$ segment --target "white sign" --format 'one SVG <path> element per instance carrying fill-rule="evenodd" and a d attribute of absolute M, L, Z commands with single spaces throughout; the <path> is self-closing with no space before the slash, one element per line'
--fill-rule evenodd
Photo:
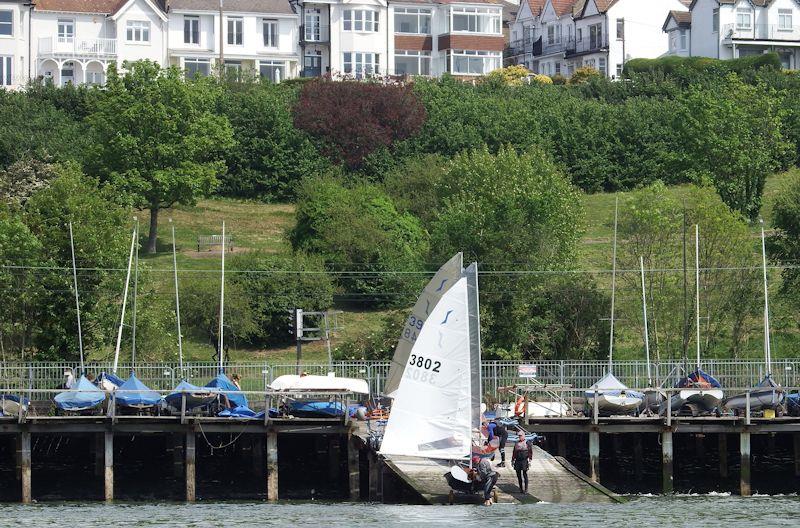
<path fill-rule="evenodd" d="M 518 365 L 518 376 L 522 378 L 533 378 L 537 377 L 537 365 Z"/>

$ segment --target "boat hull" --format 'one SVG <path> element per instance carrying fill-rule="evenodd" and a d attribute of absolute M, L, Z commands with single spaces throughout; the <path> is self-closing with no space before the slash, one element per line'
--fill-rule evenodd
<path fill-rule="evenodd" d="M 750 391 L 750 411 L 757 412 L 767 409 L 775 409 L 782 406 L 785 398 L 785 394 L 781 389 L 776 388 L 772 389 L 761 389 Z M 742 412 L 746 411 L 747 403 L 747 399 L 746 394 L 741 394 L 730 398 L 725 401 L 725 407 L 730 410 Z"/>
<path fill-rule="evenodd" d="M 604 393 L 600 392 L 596 397 L 589 397 L 586 402 L 591 409 L 595 404 L 595 400 L 598 410 L 598 414 L 605 416 L 636 413 L 640 410 L 643 400 L 642 396 L 623 393 L 616 394 Z"/>
<path fill-rule="evenodd" d="M 15 398 L 4 397 L 0 396 L 0 415 L 8 415 L 15 416 L 19 414 L 21 409 L 24 412 L 27 406 Z"/>

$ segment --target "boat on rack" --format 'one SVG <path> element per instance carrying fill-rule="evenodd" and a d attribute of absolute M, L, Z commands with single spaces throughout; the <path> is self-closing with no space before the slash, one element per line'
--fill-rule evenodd
<path fill-rule="evenodd" d="M 0 394 L 0 416 L 18 416 L 21 412 L 26 414 L 30 402 L 27 398 L 14 394 Z"/>
<path fill-rule="evenodd" d="M 344 416 L 347 410 L 343 402 L 320 398 L 320 394 L 328 392 L 349 392 L 357 394 L 369 395 L 369 387 L 367 381 L 362 379 L 330 376 L 306 375 L 282 375 L 271 382 L 269 386 L 274 391 L 285 392 L 292 395 L 285 400 L 286 412 L 291 415 L 299 417 L 321 417 Z M 307 397 L 302 393 L 308 393 Z"/>
<path fill-rule="evenodd" d="M 782 414 L 785 395 L 783 388 L 772 378 L 771 359 L 771 349 L 768 283 L 767 279 L 766 262 L 765 237 L 762 219 L 761 233 L 762 267 L 764 294 L 764 311 L 763 316 L 764 338 L 764 351 L 766 375 L 763 380 L 749 391 L 729 398 L 724 403 L 725 407 L 739 414 L 746 412 L 748 405 L 751 412 L 761 412 L 766 409 L 775 410 L 777 414 Z"/>
<path fill-rule="evenodd" d="M 118 389 L 115 394 L 116 405 L 121 407 L 140 411 L 149 410 L 156 410 L 161 406 L 163 399 L 160 393 L 151 389 L 138 379 L 133 371 L 130 376 Z"/>

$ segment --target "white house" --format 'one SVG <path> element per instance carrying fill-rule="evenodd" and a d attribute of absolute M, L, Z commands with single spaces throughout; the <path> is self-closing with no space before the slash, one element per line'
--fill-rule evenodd
<path fill-rule="evenodd" d="M 662 28 L 668 37 L 669 47 L 668 55 L 689 56 L 691 45 L 691 13 L 687 11 L 670 11 Z"/>
<path fill-rule="evenodd" d="M 534 70 L 534 55 L 541 55 L 541 41 L 538 42 L 538 49 L 534 51 L 534 46 L 537 41 L 539 21 L 546 0 L 523 0 L 517 12 L 515 20 L 510 29 L 509 43 L 504 53 L 505 64 L 517 64 L 522 65 L 532 71 Z"/>
<path fill-rule="evenodd" d="M 691 19 L 690 42 L 690 55 L 726 59 L 762 54 L 766 52 L 777 52 L 785 68 L 796 69 L 800 67 L 800 6 L 796 0 L 694 0 L 690 6 Z"/>
<path fill-rule="evenodd" d="M 169 0 L 167 5 L 168 15 L 168 64 L 178 66 L 193 75 L 209 75 L 222 56 L 226 68 L 236 70 L 248 70 L 274 82 L 299 75 L 299 35 L 300 17 L 296 14 L 287 0 L 223 0 Z M 220 7 L 222 3 L 222 37 L 220 40 Z"/>
<path fill-rule="evenodd" d="M 50 79 L 56 84 L 77 83 L 102 84 L 105 80 L 108 65 L 112 63 L 122 66 L 123 62 L 145 59 L 164 64 L 166 53 L 166 15 L 160 7 L 148 0 L 37 0 L 32 17 L 31 40 L 35 55 L 35 67 L 36 77 Z"/>
<path fill-rule="evenodd" d="M 14 89 L 24 85 L 27 81 L 30 64 L 30 56 L 27 37 L 29 8 L 25 6 L 23 1 L 0 0 L 0 88 Z"/>
<path fill-rule="evenodd" d="M 551 76 L 558 75 L 569 76 L 571 72 L 566 57 L 568 50 L 574 48 L 575 40 L 575 25 L 573 15 L 575 0 L 546 0 L 538 21 L 538 33 L 541 38 L 541 52 L 533 58 L 534 71 Z"/>

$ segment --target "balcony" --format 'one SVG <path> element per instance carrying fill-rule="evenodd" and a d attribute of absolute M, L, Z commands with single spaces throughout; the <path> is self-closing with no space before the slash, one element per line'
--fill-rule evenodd
<path fill-rule="evenodd" d="M 567 52 L 575 47 L 575 41 L 567 38 L 563 38 L 559 41 L 549 42 L 545 38 L 542 47 L 542 55 L 546 55 L 563 52 Z"/>
<path fill-rule="evenodd" d="M 329 26 L 325 25 L 300 25 L 300 37 L 302 43 L 326 43 L 330 41 L 330 37 Z"/>
<path fill-rule="evenodd" d="M 54 37 L 42 37 L 38 39 L 38 53 L 40 57 L 58 57 L 81 58 L 104 58 L 116 56 L 116 39 L 105 38 L 89 39 Z"/>
<path fill-rule="evenodd" d="M 571 56 L 587 54 L 607 49 L 609 45 L 607 37 L 593 38 L 589 37 L 572 43 L 572 47 L 567 50 L 567 56 Z"/>
<path fill-rule="evenodd" d="M 504 56 L 507 58 L 519 56 L 533 53 L 533 40 L 529 38 L 524 39 L 519 39 L 510 41 L 504 50 Z"/>
<path fill-rule="evenodd" d="M 749 27 L 743 27 L 732 24 L 723 25 L 723 35 L 726 41 L 735 40 L 758 40 L 781 41 L 796 41 L 800 44 L 800 26 L 779 27 L 777 24 L 759 24 Z"/>

